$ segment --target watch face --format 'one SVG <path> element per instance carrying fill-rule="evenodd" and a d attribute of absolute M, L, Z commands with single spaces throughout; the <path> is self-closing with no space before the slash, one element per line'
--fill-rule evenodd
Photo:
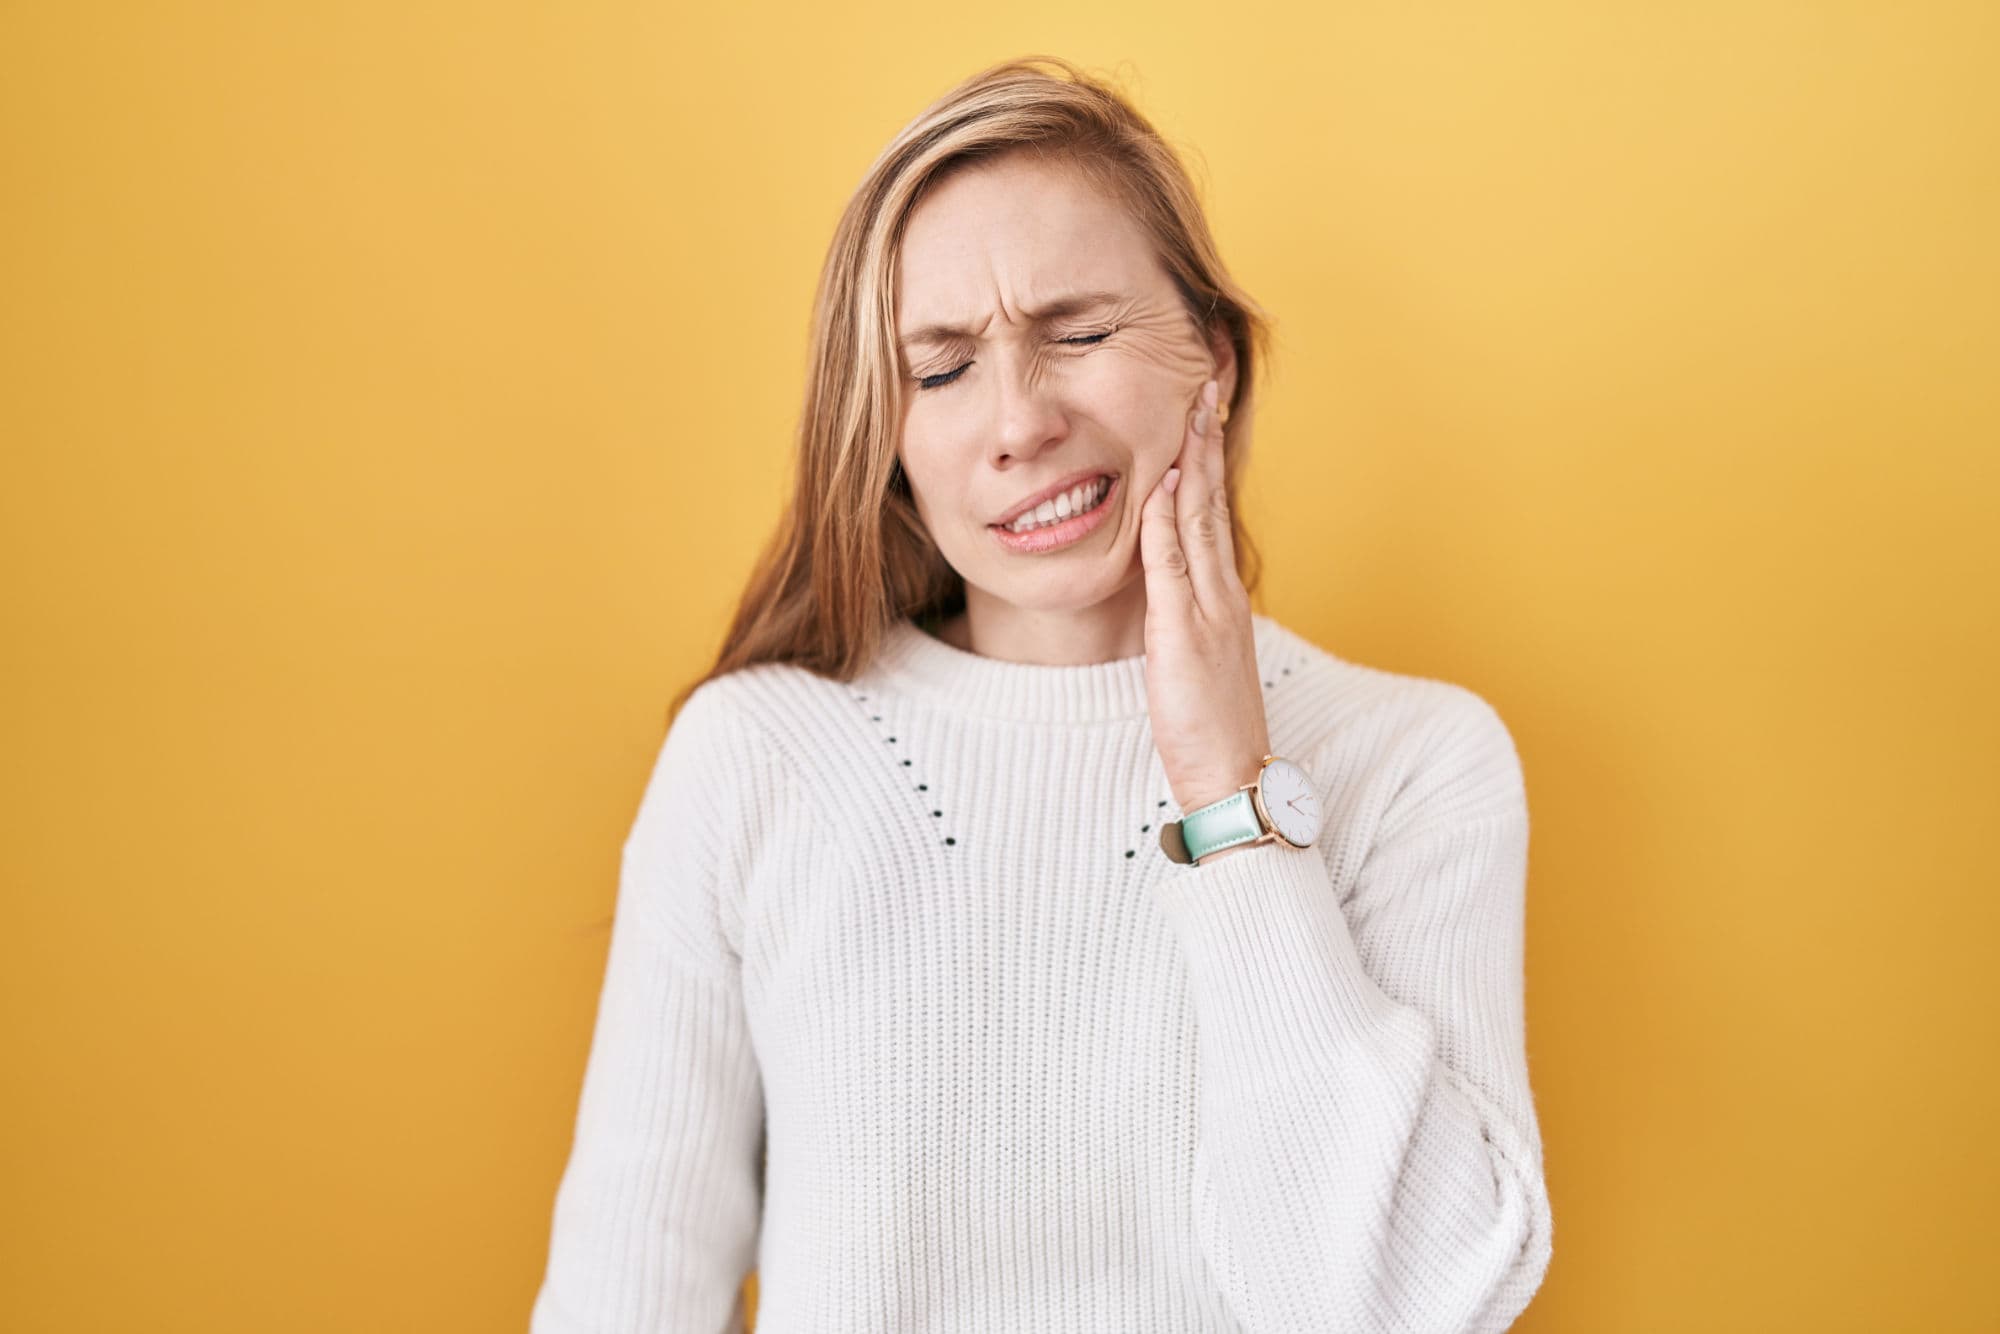
<path fill-rule="evenodd" d="M 1309 846 L 1318 834 L 1322 816 L 1318 794 L 1307 775 L 1298 765 L 1283 759 L 1273 759 L 1262 769 L 1258 793 L 1267 817 L 1280 836 L 1295 846 Z"/>

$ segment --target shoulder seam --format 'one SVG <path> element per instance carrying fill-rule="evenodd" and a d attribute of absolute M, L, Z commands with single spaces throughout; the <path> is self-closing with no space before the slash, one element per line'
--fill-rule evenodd
<path fill-rule="evenodd" d="M 838 824 L 797 776 L 808 768 L 793 749 L 740 698 L 731 698 L 731 693 L 740 689 L 736 686 L 723 684 L 732 678 L 720 677 L 705 681 L 699 690 L 704 691 L 714 688 L 717 693 L 717 707 L 723 709 L 725 717 L 748 736 L 753 737 L 781 761 L 776 767 L 781 770 L 784 783 L 799 797 L 799 806 L 805 810 L 822 835 L 837 842 Z"/>

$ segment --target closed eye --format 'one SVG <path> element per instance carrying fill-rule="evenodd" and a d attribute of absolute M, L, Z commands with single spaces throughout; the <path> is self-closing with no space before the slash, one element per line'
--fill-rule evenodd
<path fill-rule="evenodd" d="M 951 371 L 918 378 L 917 383 L 920 389 L 933 389 L 950 384 L 975 362 L 969 361 Z M 1115 329 L 1093 334 L 1074 336 L 1058 340 L 1062 343 L 1076 346 L 1090 345 L 1100 342 L 1114 333 Z"/>

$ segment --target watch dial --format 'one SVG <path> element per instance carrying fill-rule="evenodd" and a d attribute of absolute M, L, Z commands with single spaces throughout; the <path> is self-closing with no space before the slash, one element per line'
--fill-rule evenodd
<path fill-rule="evenodd" d="M 1265 810 L 1278 833 L 1293 845 L 1303 846 L 1311 844 L 1318 834 L 1322 816 L 1318 794 L 1307 775 L 1298 765 L 1283 759 L 1274 759 L 1262 769 L 1260 792 Z"/>

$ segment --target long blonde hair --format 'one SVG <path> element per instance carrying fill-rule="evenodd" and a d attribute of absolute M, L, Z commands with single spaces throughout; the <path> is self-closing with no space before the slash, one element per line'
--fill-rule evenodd
<path fill-rule="evenodd" d="M 1239 368 L 1225 431 L 1226 478 L 1239 575 L 1254 594 L 1262 564 L 1237 511 L 1238 486 L 1255 400 L 1254 376 L 1265 366 L 1270 339 L 1268 318 L 1227 274 L 1185 167 L 1153 127 L 1114 87 L 1058 57 L 1034 56 L 997 63 L 960 83 L 907 124 L 876 158 L 845 208 L 823 264 L 813 305 L 808 381 L 799 425 L 794 495 L 751 575 L 715 663 L 673 698 L 669 720 L 704 681 L 761 662 L 788 662 L 837 680 L 850 680 L 872 660 L 888 627 L 901 615 L 923 620 L 962 609 L 965 583 L 940 554 L 920 519 L 896 454 L 904 392 L 895 342 L 895 285 L 902 236 L 909 216 L 928 190 L 955 170 L 1020 150 L 1068 164 L 1129 208 L 1171 275 L 1197 330 L 1227 333 Z"/>

